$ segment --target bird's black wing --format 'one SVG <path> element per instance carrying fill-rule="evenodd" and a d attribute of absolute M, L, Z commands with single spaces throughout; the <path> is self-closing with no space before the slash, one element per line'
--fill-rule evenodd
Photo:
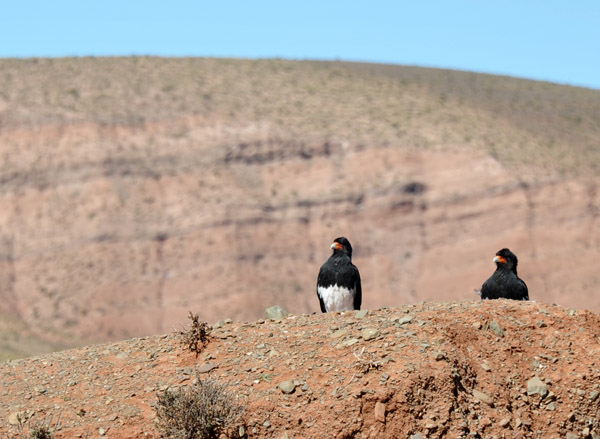
<path fill-rule="evenodd" d="M 320 295 L 318 291 L 319 285 L 322 285 L 322 280 L 324 277 L 324 271 L 325 265 L 323 265 L 320 270 L 319 273 L 317 281 L 317 296 L 318 296 L 322 313 L 327 313 L 324 302 Z"/>
<path fill-rule="evenodd" d="M 521 287 L 521 293 L 519 299 L 520 300 L 529 300 L 528 290 L 527 286 L 523 280 L 519 278 L 517 278 L 519 283 Z"/>
<path fill-rule="evenodd" d="M 323 314 L 327 312 L 325 306 L 324 302 L 320 295 L 317 292 L 317 295 L 319 299 L 320 304 L 320 308 Z"/>
<path fill-rule="evenodd" d="M 492 276 L 484 282 L 481 288 L 481 299 L 497 299 L 498 297 L 496 289 L 497 289 L 496 284 L 496 280 L 493 274 Z"/>
<path fill-rule="evenodd" d="M 355 310 L 360 310 L 362 301 L 362 291 L 361 280 L 360 275 L 358 270 L 354 265 L 355 276 L 355 294 L 353 303 L 354 309 Z"/>

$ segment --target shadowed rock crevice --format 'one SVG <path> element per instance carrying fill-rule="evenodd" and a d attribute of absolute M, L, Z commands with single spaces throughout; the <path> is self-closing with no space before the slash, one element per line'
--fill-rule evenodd
<path fill-rule="evenodd" d="M 229 151 L 224 156 L 223 160 L 224 164 L 239 163 L 247 165 L 263 165 L 271 162 L 275 162 L 297 158 L 305 160 L 310 160 L 317 157 L 329 157 L 333 154 L 338 154 L 342 152 L 348 152 L 342 145 L 328 141 L 318 144 L 309 144 L 302 140 L 269 139 L 264 141 L 260 140 L 249 142 L 243 142 L 229 147 Z"/>

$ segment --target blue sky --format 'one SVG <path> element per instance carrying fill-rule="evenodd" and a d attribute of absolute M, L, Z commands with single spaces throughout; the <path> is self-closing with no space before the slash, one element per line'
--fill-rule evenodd
<path fill-rule="evenodd" d="M 122 56 L 137 55 L 312 59 L 332 59 L 429 66 L 517 76 L 600 89 L 600 0 L 562 1 L 492 1 L 480 0 L 430 1 L 426 0 L 400 1 L 260 1 L 230 1 L 78 0 L 30 1 L 3 1 L 0 16 L 0 57 Z"/>

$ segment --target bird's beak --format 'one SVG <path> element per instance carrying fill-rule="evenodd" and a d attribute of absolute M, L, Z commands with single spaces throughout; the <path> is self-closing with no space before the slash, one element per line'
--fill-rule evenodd
<path fill-rule="evenodd" d="M 334 250 L 341 250 L 343 247 L 340 243 L 336 242 L 333 242 L 330 248 Z"/>
<path fill-rule="evenodd" d="M 493 262 L 498 263 L 506 263 L 507 261 L 504 257 L 497 255 L 493 260 Z"/>

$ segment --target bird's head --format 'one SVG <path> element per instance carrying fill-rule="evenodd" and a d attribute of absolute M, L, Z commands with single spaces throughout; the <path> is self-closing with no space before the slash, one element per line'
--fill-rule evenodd
<path fill-rule="evenodd" d="M 503 248 L 497 252 L 495 257 L 493 260 L 499 268 L 505 266 L 511 268 L 516 268 L 518 261 L 516 255 L 506 248 Z"/>
<path fill-rule="evenodd" d="M 351 259 L 352 255 L 352 248 L 350 243 L 347 238 L 343 237 L 340 237 L 335 239 L 331 245 L 331 249 L 332 249 L 334 254 L 338 253 L 342 253 L 347 254 Z"/>

